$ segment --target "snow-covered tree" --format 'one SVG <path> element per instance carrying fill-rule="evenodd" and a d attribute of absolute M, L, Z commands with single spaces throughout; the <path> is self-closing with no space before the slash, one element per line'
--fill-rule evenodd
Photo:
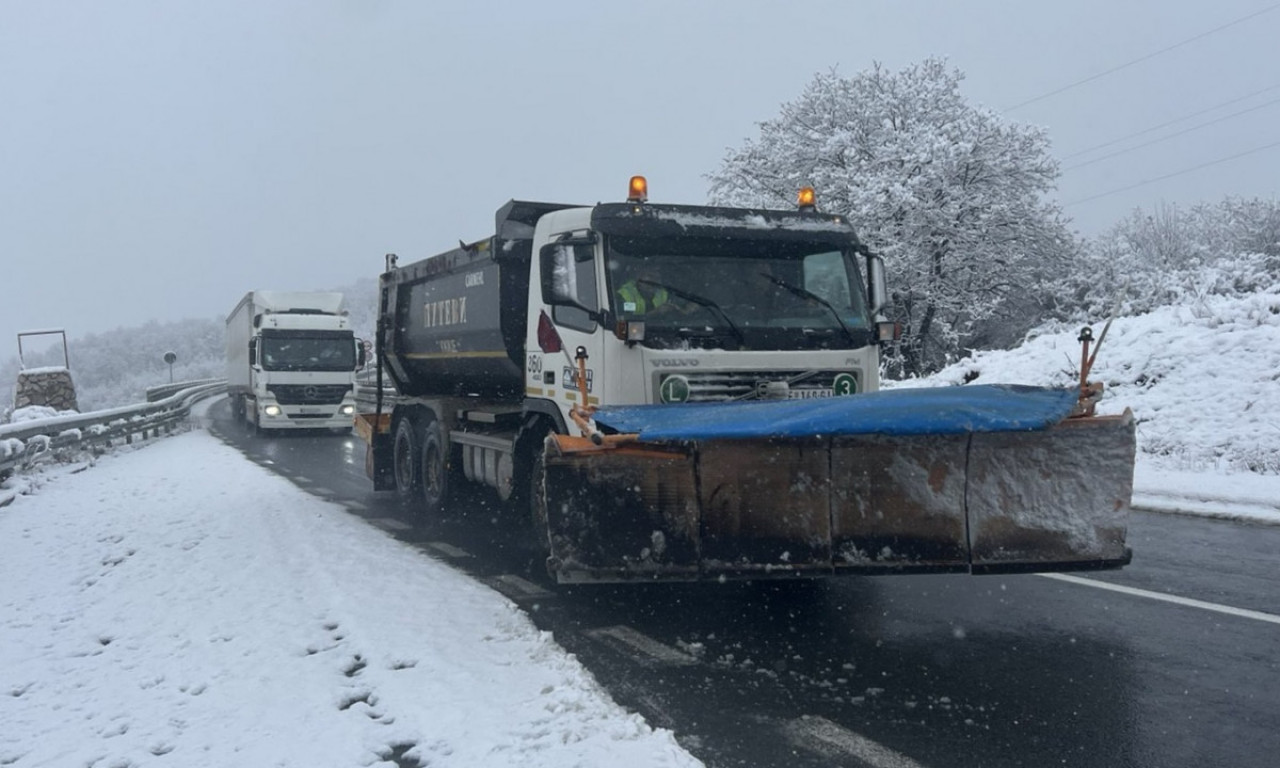
<path fill-rule="evenodd" d="M 729 152 L 719 170 L 709 175 L 712 201 L 732 205 L 784 207 L 792 204 L 801 185 L 815 186 L 821 209 L 847 215 L 865 242 L 886 257 L 894 305 L 890 311 L 908 329 L 900 363 L 908 375 L 933 371 L 958 355 L 969 340 L 1017 317 L 1020 331 L 1030 326 L 1025 316 L 1035 311 L 1041 279 L 1064 265 L 1075 247 L 1057 204 L 1045 200 L 1059 171 L 1044 130 L 1009 122 L 994 111 L 970 105 L 960 91 L 963 74 L 934 58 L 895 72 L 876 67 L 845 79 L 834 72 L 819 73 L 796 100 L 782 105 L 780 116 L 759 124 L 760 136 Z"/>

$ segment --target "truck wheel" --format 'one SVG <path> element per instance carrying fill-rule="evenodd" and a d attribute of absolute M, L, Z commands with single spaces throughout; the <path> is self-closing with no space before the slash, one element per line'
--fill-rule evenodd
<path fill-rule="evenodd" d="M 525 479 L 525 499 L 527 506 L 534 560 L 533 567 L 539 568 L 554 581 L 556 577 L 552 564 L 551 535 L 546 503 L 546 497 L 544 481 L 545 471 L 545 457 L 542 439 L 538 439 L 530 457 L 528 475 Z"/>
<path fill-rule="evenodd" d="M 396 491 L 403 498 L 411 497 L 420 488 L 421 482 L 420 466 L 422 445 L 416 423 L 411 418 L 403 418 L 397 423 L 393 443 L 393 471 Z"/>
<path fill-rule="evenodd" d="M 433 421 L 426 426 L 422 440 L 420 472 L 422 495 L 426 514 L 432 517 L 438 517 L 443 513 L 450 491 L 450 475 L 448 465 L 448 450 L 438 422 Z"/>

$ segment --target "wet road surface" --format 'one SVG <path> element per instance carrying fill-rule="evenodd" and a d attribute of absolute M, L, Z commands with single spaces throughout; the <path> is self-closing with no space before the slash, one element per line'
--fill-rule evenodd
<path fill-rule="evenodd" d="M 1280 597 L 1276 579 L 1280 528 L 1135 512 L 1129 535 L 1135 561 L 1122 571 L 1078 575 L 1069 580 L 1036 575 L 851 577 L 819 583 L 584 586 L 563 589 L 549 582 L 528 539 L 527 522 L 483 493 L 469 494 L 455 504 L 463 512 L 442 520 L 424 520 L 394 494 L 374 493 L 363 472 L 364 446 L 355 436 L 252 436 L 221 402 L 212 407 L 210 430 L 258 463 L 503 592 L 584 663 L 618 702 L 675 733 L 680 742 L 709 766 L 859 766 L 953 768 L 976 766 L 1274 766 L 1280 763 Z"/>

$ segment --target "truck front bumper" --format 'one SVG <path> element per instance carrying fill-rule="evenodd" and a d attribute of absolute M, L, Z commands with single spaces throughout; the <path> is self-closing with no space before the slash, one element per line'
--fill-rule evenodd
<path fill-rule="evenodd" d="M 356 409 L 354 403 L 343 403 L 335 405 L 311 405 L 307 406 L 266 403 L 258 406 L 258 426 L 263 429 L 279 430 L 296 429 L 348 429 L 353 427 Z"/>

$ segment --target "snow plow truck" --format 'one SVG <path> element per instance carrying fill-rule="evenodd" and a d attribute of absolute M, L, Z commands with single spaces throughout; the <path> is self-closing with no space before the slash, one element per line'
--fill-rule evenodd
<path fill-rule="evenodd" d="M 379 382 L 372 412 L 357 413 L 356 430 L 367 442 L 366 471 L 377 490 L 394 490 L 413 499 L 427 516 L 444 514 L 459 483 L 480 483 L 528 514 L 551 576 L 560 583 L 823 577 L 832 575 L 937 572 L 993 573 L 1109 569 L 1129 563 L 1126 535 L 1135 451 L 1133 415 L 1094 416 L 1097 385 L 1055 389 L 1005 385 L 879 390 L 879 349 L 898 335 L 882 313 L 887 301 L 883 260 L 862 244 L 845 217 L 817 212 L 807 188 L 795 210 L 764 210 L 649 203 L 644 177 L 634 177 L 626 202 L 573 205 L 512 200 L 497 211 L 494 235 L 403 266 L 392 253 L 381 276 L 376 341 Z"/>

